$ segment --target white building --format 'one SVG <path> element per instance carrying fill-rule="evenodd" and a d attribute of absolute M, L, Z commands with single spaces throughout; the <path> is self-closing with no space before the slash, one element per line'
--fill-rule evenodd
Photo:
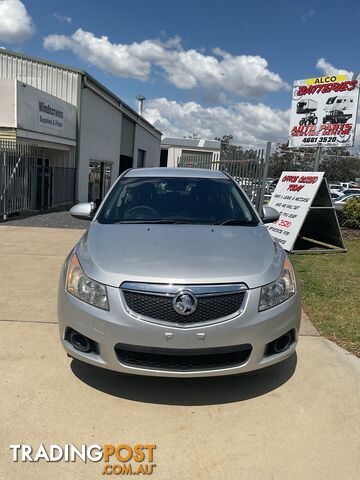
<path fill-rule="evenodd" d="M 180 159 L 183 161 L 188 161 L 190 162 L 197 159 L 202 162 L 218 161 L 220 156 L 221 142 L 216 140 L 182 138 L 174 137 L 164 137 L 161 142 L 161 158 L 160 165 L 163 167 L 177 167 Z"/>
<path fill-rule="evenodd" d="M 0 186 L 3 192 L 14 190 L 16 182 L 20 182 L 28 188 L 31 183 L 32 195 L 38 196 L 36 203 L 31 198 L 26 199 L 30 209 L 46 208 L 60 204 L 100 199 L 122 171 L 132 167 L 148 167 L 159 166 L 161 132 L 115 95 L 84 71 L 9 51 L 0 48 L 0 146 L 3 150 L 12 145 L 24 152 L 23 164 L 37 170 L 38 191 L 34 192 L 34 182 L 30 179 L 20 179 L 20 173 L 24 174 L 20 158 L 13 160 Z M 63 180 L 68 183 L 66 196 L 59 202 L 60 168 Z M 6 212 L 9 199 L 0 197 L 0 213 Z M 68 199 L 71 187 L 73 191 L 72 198 Z M 51 178 L 44 182 L 43 176 Z M 8 151 L 9 163 L 12 156 Z M 25 194 L 31 195 L 22 187 Z"/>

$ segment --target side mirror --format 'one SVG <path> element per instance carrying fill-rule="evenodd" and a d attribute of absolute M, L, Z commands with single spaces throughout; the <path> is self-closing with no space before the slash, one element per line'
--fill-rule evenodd
<path fill-rule="evenodd" d="M 263 215 L 262 217 L 263 223 L 270 223 L 275 222 L 279 219 L 280 215 L 280 214 L 277 210 L 272 207 L 264 205 L 263 208 Z"/>
<path fill-rule="evenodd" d="M 81 203 L 77 204 L 70 209 L 69 214 L 78 219 L 91 220 L 96 210 L 95 204 L 92 202 L 90 203 Z"/>

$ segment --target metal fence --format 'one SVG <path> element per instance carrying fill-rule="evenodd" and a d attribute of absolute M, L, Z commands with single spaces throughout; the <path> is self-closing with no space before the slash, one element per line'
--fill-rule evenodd
<path fill-rule="evenodd" d="M 270 199 L 274 187 L 270 180 L 277 180 L 283 171 L 323 171 L 330 186 L 344 184 L 345 192 L 350 188 L 353 182 L 360 186 L 360 156 L 343 149 L 336 148 L 320 149 L 291 149 L 284 145 L 272 144 L 268 142 L 265 149 L 255 150 L 245 150 L 238 146 L 228 144 L 222 145 L 220 157 L 209 158 L 209 155 L 185 155 L 178 158 L 178 167 L 203 168 L 224 171 L 230 175 L 242 186 L 257 209 L 261 213 L 263 202 Z M 340 223 L 344 227 L 354 228 L 356 221 L 354 223 L 354 214 L 347 214 L 348 207 L 344 208 L 334 203 Z M 333 202 L 337 201 L 335 190 L 332 190 Z M 349 184 L 346 190 L 345 184 Z"/>
<path fill-rule="evenodd" d="M 271 145 L 269 141 L 266 149 L 253 150 L 245 152 L 234 149 L 229 151 L 229 155 L 223 154 L 218 158 L 212 159 L 207 155 L 187 155 L 178 158 L 178 167 L 195 168 L 199 168 L 223 171 L 233 177 L 239 185 L 243 187 L 252 202 L 261 214 L 264 197 L 270 149 Z"/>
<path fill-rule="evenodd" d="M 15 141 L 0 141 L 0 219 L 5 219 L 10 215 L 17 213 L 37 211 L 73 203 L 75 199 L 75 190 L 76 168 L 64 166 L 55 166 L 54 162 L 57 152 L 52 155 L 51 150 L 33 145 L 20 144 Z"/>
<path fill-rule="evenodd" d="M 269 177 L 276 179 L 280 176 L 282 171 L 316 171 L 325 172 L 325 177 L 330 187 L 330 192 L 335 209 L 341 226 L 347 228 L 359 228 L 360 224 L 359 216 L 360 204 L 360 156 L 342 148 L 304 149 L 290 149 L 283 145 L 279 146 L 273 145 L 269 158 L 269 166 L 268 173 Z M 345 194 L 355 195 L 355 198 L 349 197 L 345 200 L 341 197 Z M 267 191 L 268 198 L 272 192 Z"/>
<path fill-rule="evenodd" d="M 278 178 L 282 171 L 324 171 L 327 179 L 329 183 L 351 182 L 355 182 L 356 179 L 360 179 L 360 158 L 358 154 L 353 154 L 343 149 L 338 149 L 332 148 L 319 150 L 292 149 L 282 146 L 273 145 L 271 149 L 269 161 L 269 176 L 273 178 Z"/>

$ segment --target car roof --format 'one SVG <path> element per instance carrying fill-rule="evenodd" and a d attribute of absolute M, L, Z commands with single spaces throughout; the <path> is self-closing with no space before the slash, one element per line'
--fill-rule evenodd
<path fill-rule="evenodd" d="M 144 177 L 167 177 L 190 178 L 198 178 L 221 179 L 228 179 L 227 175 L 223 172 L 218 170 L 213 170 L 193 168 L 172 168 L 162 167 L 158 168 L 146 168 L 132 169 L 127 171 L 125 177 L 137 177 L 135 178 Z"/>
<path fill-rule="evenodd" d="M 360 197 L 360 191 L 358 194 L 356 193 L 342 195 L 338 200 L 340 201 L 341 198 L 341 201 L 345 200 L 346 198 L 353 197 Z"/>

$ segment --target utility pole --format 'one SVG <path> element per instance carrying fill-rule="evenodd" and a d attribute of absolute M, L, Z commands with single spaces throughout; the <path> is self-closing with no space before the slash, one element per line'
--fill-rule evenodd
<path fill-rule="evenodd" d="M 321 154 L 321 146 L 319 146 L 316 148 L 315 157 L 313 171 L 319 171 L 320 166 Z"/>
<path fill-rule="evenodd" d="M 138 95 L 136 98 L 138 101 L 138 114 L 142 116 L 143 112 L 143 105 L 146 98 L 142 95 Z"/>

